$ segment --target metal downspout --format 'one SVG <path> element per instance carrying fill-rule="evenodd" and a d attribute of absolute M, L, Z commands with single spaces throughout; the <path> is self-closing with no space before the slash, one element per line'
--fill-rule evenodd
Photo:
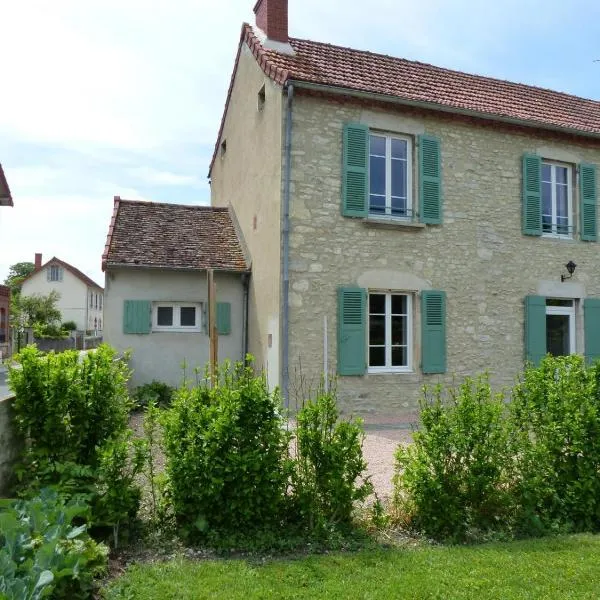
<path fill-rule="evenodd" d="M 283 196 L 282 243 L 282 391 L 285 407 L 289 408 L 289 240 L 290 226 L 289 219 L 290 197 L 291 163 L 292 131 L 292 108 L 294 89 L 293 84 L 287 84 L 287 91 L 285 141 L 285 163 Z"/>

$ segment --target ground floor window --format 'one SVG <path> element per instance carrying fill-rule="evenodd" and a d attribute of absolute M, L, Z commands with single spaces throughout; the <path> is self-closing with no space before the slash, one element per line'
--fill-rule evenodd
<path fill-rule="evenodd" d="M 410 294 L 374 292 L 370 292 L 368 298 L 368 364 L 369 372 L 411 371 L 412 315 L 412 299 Z"/>
<path fill-rule="evenodd" d="M 557 299 L 550 298 L 546 300 L 546 349 L 548 353 L 554 356 L 564 356 L 576 353 L 575 304 L 573 300 Z"/>
<path fill-rule="evenodd" d="M 201 304 L 195 303 L 156 302 L 153 308 L 153 330 L 158 331 L 200 331 L 201 325 Z"/>

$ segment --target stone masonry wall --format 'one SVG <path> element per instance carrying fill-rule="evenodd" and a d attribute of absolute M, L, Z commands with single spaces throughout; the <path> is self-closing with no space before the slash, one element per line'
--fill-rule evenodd
<path fill-rule="evenodd" d="M 342 285 L 415 292 L 414 313 L 413 373 L 340 377 L 337 384 L 344 410 L 393 419 L 415 409 L 423 384 L 447 383 L 487 370 L 495 386 L 510 386 L 523 365 L 524 297 L 528 294 L 579 298 L 600 295 L 600 243 L 546 238 L 524 236 L 521 232 L 521 158 L 524 152 L 536 152 L 544 157 L 576 164 L 583 161 L 600 165 L 600 145 L 596 142 L 552 136 L 536 130 L 528 131 L 401 109 L 384 111 L 315 97 L 297 96 L 294 104 L 291 218 L 291 311 L 290 366 L 293 391 L 295 371 L 301 363 L 304 377 L 318 377 L 323 368 L 323 315 L 328 317 L 329 369 L 336 370 L 337 288 Z M 441 138 L 444 222 L 439 226 L 388 229 L 341 215 L 342 124 L 351 120 L 388 132 L 409 134 L 428 133 Z M 447 291 L 447 375 L 423 375 L 420 371 L 420 316 L 418 292 L 427 288 Z M 569 259 L 578 264 L 574 279 L 561 284 L 560 276 Z M 577 317 L 577 350 L 583 351 L 582 308 L 579 302 Z M 572 193 L 577 225 L 578 188 Z M 419 201 L 415 191 L 413 205 Z"/>

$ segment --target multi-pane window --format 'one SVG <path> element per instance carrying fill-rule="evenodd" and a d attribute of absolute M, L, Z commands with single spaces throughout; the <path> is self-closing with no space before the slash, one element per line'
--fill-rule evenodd
<path fill-rule="evenodd" d="M 573 300 L 555 299 L 546 299 L 546 352 L 554 356 L 564 356 L 572 354 L 576 352 L 575 336 L 576 335 L 575 322 L 575 308 Z"/>
<path fill-rule="evenodd" d="M 407 371 L 411 369 L 411 343 L 412 335 L 411 296 L 407 294 L 385 293 L 369 293 L 368 350 L 368 363 L 370 372 L 385 371 Z"/>
<path fill-rule="evenodd" d="M 158 331 L 165 330 L 170 330 L 199 331 L 201 323 L 201 304 L 179 303 L 156 303 L 154 307 L 153 322 L 153 328 Z"/>
<path fill-rule="evenodd" d="M 102 310 L 103 306 L 103 296 L 104 295 L 100 294 L 99 299 L 99 309 Z"/>
<path fill-rule="evenodd" d="M 542 226 L 544 235 L 572 236 L 573 232 L 571 168 L 564 164 L 548 162 L 542 162 Z"/>
<path fill-rule="evenodd" d="M 57 265 L 52 265 L 48 268 L 47 277 L 48 281 L 55 282 L 62 281 L 63 277 L 63 268 Z"/>
<path fill-rule="evenodd" d="M 403 218 L 412 218 L 412 166 L 411 162 L 412 146 L 410 138 L 375 134 L 371 134 L 369 141 L 369 214 L 376 216 L 385 216 Z"/>

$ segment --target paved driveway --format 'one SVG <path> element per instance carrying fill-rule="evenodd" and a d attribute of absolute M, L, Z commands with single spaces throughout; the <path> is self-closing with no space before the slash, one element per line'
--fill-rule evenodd
<path fill-rule="evenodd" d="M 9 395 L 8 381 L 8 372 L 2 367 L 0 367 L 0 399 L 1 399 Z"/>

